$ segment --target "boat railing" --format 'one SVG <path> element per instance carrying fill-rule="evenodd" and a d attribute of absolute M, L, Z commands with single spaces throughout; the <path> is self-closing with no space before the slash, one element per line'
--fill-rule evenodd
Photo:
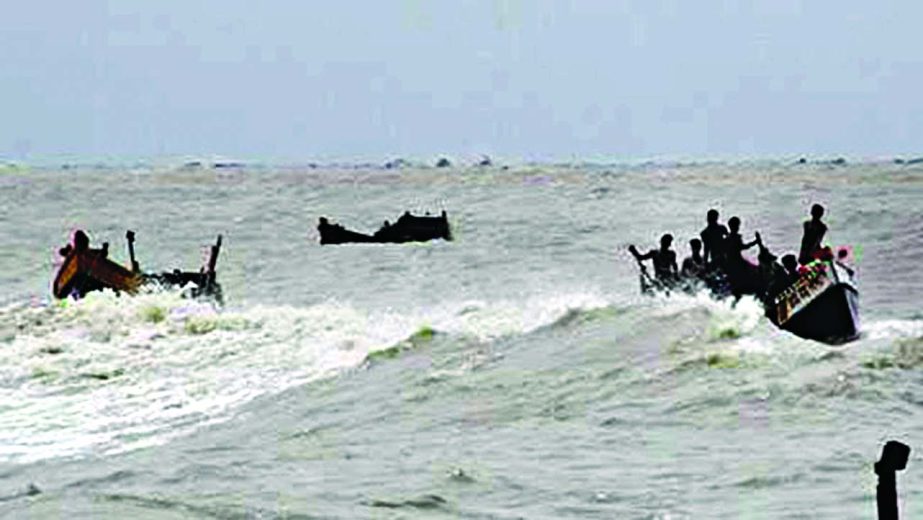
<path fill-rule="evenodd" d="M 777 296 L 774 302 L 776 307 L 778 324 L 783 324 L 799 311 L 821 294 L 827 287 L 835 283 L 836 274 L 829 274 L 834 269 L 825 262 L 820 262 L 810 266 L 807 272 Z"/>

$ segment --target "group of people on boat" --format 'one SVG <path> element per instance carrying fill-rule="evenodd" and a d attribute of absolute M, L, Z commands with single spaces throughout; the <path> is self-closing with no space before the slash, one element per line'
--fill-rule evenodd
<path fill-rule="evenodd" d="M 707 224 L 698 237 L 689 240 L 691 254 L 683 260 L 681 268 L 677 265 L 676 254 L 671 248 L 673 237 L 669 232 L 661 237 L 660 247 L 641 254 L 634 245 L 629 245 L 629 250 L 642 267 L 642 276 L 647 277 L 647 288 L 668 290 L 677 288 L 690 292 L 695 291 L 704 286 L 719 296 L 733 295 L 736 299 L 745 294 L 753 294 L 766 301 L 770 301 L 797 280 L 805 271 L 807 265 L 817 260 L 833 260 L 833 254 L 831 248 L 821 246 L 828 227 L 822 220 L 824 209 L 820 204 L 814 204 L 811 210 L 811 219 L 805 222 L 799 255 L 787 254 L 782 257 L 780 265 L 776 257 L 764 245 L 759 232 L 754 233 L 754 239 L 748 242 L 740 232 L 741 222 L 739 217 L 734 216 L 729 219 L 726 226 L 719 222 L 719 211 L 711 208 L 707 213 Z M 754 265 L 743 256 L 743 252 L 754 246 L 759 246 L 758 265 Z M 643 260 L 652 260 L 654 279 L 648 277 L 644 268 Z"/>

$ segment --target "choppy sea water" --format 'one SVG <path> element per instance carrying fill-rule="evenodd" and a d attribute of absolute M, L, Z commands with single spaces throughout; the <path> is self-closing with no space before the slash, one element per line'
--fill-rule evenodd
<path fill-rule="evenodd" d="M 897 437 L 915 448 L 923 422 L 923 277 L 916 267 L 923 256 L 923 166 L 867 163 L 846 166 L 767 162 L 617 165 L 581 164 L 477 168 L 257 166 L 225 169 L 123 166 L 0 169 L 0 515 L 11 518 L 762 518 L 875 518 L 873 466 L 884 440 Z M 758 229 L 774 253 L 796 248 L 801 224 L 814 201 L 826 205 L 830 244 L 854 246 L 864 337 L 840 348 L 802 340 L 774 328 L 751 299 L 732 306 L 703 297 L 647 298 L 639 296 L 637 268 L 625 249 L 629 242 L 652 248 L 662 232 L 673 232 L 681 257 L 710 207 L 742 218 L 745 236 Z M 110 256 L 125 261 L 124 230 L 136 230 L 138 259 L 144 269 L 198 268 L 217 233 L 225 236 L 218 271 L 226 302 L 223 308 L 161 292 L 129 298 L 101 292 L 79 302 L 53 302 L 48 291 L 58 249 L 76 227 L 86 229 L 95 243 L 110 241 Z M 456 241 L 410 245 L 319 246 L 314 225 L 321 214 L 357 230 L 371 231 L 404 211 L 448 211 Z M 915 453 L 898 483 L 907 519 L 923 513 L 923 473 Z"/>

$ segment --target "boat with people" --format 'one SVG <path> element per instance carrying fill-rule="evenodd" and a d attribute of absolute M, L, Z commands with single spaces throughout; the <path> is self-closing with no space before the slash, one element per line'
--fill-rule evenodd
<path fill-rule="evenodd" d="M 76 230 L 73 236 L 72 242 L 61 248 L 58 252 L 64 259 L 56 274 L 52 284 L 52 293 L 55 298 L 62 299 L 70 297 L 78 299 L 93 291 L 109 289 L 118 293 L 137 294 L 142 287 L 181 288 L 189 288 L 189 296 L 211 298 L 220 304 L 223 300 L 221 287 L 216 280 L 216 265 L 223 238 L 219 235 L 215 245 L 211 246 L 208 262 L 198 271 L 182 271 L 178 269 L 157 273 L 144 273 L 135 258 L 134 247 L 135 232 L 129 230 L 126 234 L 130 259 L 130 267 L 125 267 L 108 258 L 108 241 L 100 248 L 91 248 L 89 238 L 83 230 Z"/>
<path fill-rule="evenodd" d="M 320 217 L 317 229 L 320 235 L 320 244 L 325 245 L 352 243 L 392 243 L 423 242 L 437 239 L 452 240 L 452 236 L 446 212 L 443 210 L 440 216 L 416 216 L 407 211 L 392 224 L 386 220 L 378 231 L 371 235 L 350 230 L 338 224 L 331 224 L 326 217 Z"/>
<path fill-rule="evenodd" d="M 733 297 L 735 302 L 745 295 L 753 295 L 762 302 L 766 317 L 776 326 L 803 338 L 831 344 L 840 344 L 857 339 L 860 335 L 858 293 L 854 270 L 847 264 L 848 248 L 838 248 L 836 255 L 829 246 L 820 246 L 827 227 L 821 220 L 824 208 L 814 204 L 811 220 L 806 222 L 799 255 L 787 254 L 779 261 L 763 244 L 758 232 L 752 242 L 745 242 L 739 233 L 740 219 L 734 216 L 729 220 L 730 230 L 717 223 L 717 210 L 709 210 L 708 225 L 697 238 L 690 241 L 693 255 L 684 260 L 682 272 L 677 268 L 675 252 L 671 250 L 672 236 L 666 233 L 661 239 L 661 247 L 642 254 L 633 245 L 628 248 L 641 267 L 640 280 L 642 294 L 668 294 L 679 291 L 691 294 L 705 289 L 716 299 Z M 758 265 L 741 256 L 742 251 L 755 245 L 759 246 Z M 654 276 L 650 275 L 642 262 L 649 259 L 654 263 Z M 699 247 L 705 243 L 705 255 L 699 255 Z"/>

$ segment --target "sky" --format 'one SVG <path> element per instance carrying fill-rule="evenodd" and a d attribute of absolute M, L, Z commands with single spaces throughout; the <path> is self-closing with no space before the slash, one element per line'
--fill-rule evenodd
<path fill-rule="evenodd" d="M 7 3 L 0 24 L 0 159 L 24 161 L 43 158 L 136 158 L 178 156 L 271 160 L 424 158 L 493 156 L 528 159 L 597 158 L 923 155 L 923 42 L 919 30 L 923 3 L 882 1 L 542 0 L 189 1 L 36 1 Z"/>

